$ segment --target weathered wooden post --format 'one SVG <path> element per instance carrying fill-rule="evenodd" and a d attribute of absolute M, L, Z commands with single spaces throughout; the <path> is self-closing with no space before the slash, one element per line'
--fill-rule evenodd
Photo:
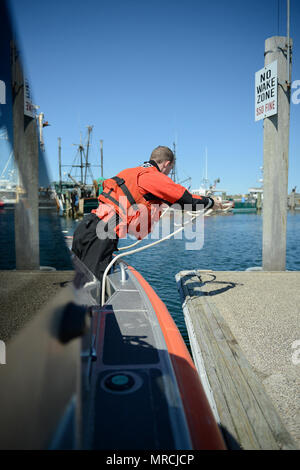
<path fill-rule="evenodd" d="M 39 269 L 40 265 L 39 246 L 39 193 L 38 170 L 39 149 L 36 120 L 31 109 L 25 109 L 24 105 L 25 84 L 19 50 L 17 48 L 16 43 L 12 40 L 12 77 L 13 99 L 13 115 L 14 151 L 15 161 L 18 171 L 18 176 L 17 199 L 15 207 L 15 238 L 16 268 L 20 270 L 26 270 Z"/>
<path fill-rule="evenodd" d="M 266 69 L 270 64 L 277 62 L 277 114 L 272 115 L 264 119 L 264 194 L 263 217 L 263 269 L 266 271 L 284 271 L 286 268 L 286 235 L 287 213 L 288 173 L 289 135 L 290 105 L 290 87 L 289 78 L 287 72 L 287 59 L 289 46 L 286 37 L 273 37 L 265 40 L 265 65 Z M 266 88 L 265 93 L 269 90 Z"/>

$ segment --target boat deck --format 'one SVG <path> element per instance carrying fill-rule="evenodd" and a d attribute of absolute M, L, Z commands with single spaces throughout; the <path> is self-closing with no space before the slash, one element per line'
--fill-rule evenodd
<path fill-rule="evenodd" d="M 195 363 L 216 418 L 225 431 L 230 448 L 259 449 L 293 449 L 300 445 L 299 412 L 300 399 L 299 394 L 299 362 L 295 356 L 295 346 L 300 338 L 299 318 L 300 294 L 300 272 L 245 272 L 181 271 L 176 277 L 183 304 L 183 309 Z"/>
<path fill-rule="evenodd" d="M 83 437 L 83 449 L 130 449 L 133 445 L 135 449 L 191 449 L 191 443 L 178 387 L 164 338 L 155 312 L 148 298 L 131 272 L 125 267 L 123 281 L 121 271 L 118 269 L 107 277 L 107 290 L 109 297 L 104 307 L 95 307 L 93 316 L 92 339 L 94 346 L 93 359 L 90 363 L 89 342 L 85 344 L 87 353 L 83 363 L 83 385 L 82 390 L 84 427 L 86 431 Z"/>

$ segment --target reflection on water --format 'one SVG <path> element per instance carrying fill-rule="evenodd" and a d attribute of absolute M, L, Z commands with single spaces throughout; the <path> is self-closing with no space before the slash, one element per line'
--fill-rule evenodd
<path fill-rule="evenodd" d="M 47 210 L 39 210 L 39 226 L 40 248 L 40 266 L 52 266 L 59 270 L 65 270 L 72 269 L 72 264 L 70 260 L 69 252 L 64 242 L 60 219 L 57 215 L 57 211 Z M 12 209 L 0 209 L 0 270 L 16 268 L 15 246 L 14 235 L 14 210 Z"/>

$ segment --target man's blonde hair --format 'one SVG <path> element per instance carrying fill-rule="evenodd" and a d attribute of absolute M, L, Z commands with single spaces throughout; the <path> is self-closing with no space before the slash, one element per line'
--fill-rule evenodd
<path fill-rule="evenodd" d="M 159 164 L 165 161 L 169 161 L 172 163 L 174 159 L 174 155 L 171 149 L 165 146 L 158 146 L 152 151 L 151 155 L 150 160 L 154 160 L 154 161 Z"/>

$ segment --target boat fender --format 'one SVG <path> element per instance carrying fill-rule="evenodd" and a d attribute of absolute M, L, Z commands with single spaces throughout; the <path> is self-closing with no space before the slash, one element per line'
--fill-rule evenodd
<path fill-rule="evenodd" d="M 74 304 L 73 302 L 69 302 L 65 307 L 62 313 L 59 330 L 58 337 L 61 342 L 65 344 L 74 339 L 82 336 L 86 333 L 87 329 L 87 319 L 88 309 L 82 306 Z"/>

